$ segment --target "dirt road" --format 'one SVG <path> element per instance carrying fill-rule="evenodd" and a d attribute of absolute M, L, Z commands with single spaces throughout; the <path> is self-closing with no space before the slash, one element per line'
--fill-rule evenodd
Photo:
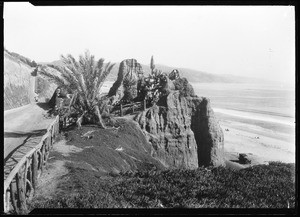
<path fill-rule="evenodd" d="M 7 157 L 19 147 L 25 144 L 26 140 L 30 138 L 30 137 L 41 136 L 45 133 L 46 130 L 49 125 L 54 119 L 48 119 L 43 116 L 47 111 L 48 107 L 44 104 L 34 104 L 36 103 L 5 111 L 4 112 L 4 159 L 6 160 Z"/>

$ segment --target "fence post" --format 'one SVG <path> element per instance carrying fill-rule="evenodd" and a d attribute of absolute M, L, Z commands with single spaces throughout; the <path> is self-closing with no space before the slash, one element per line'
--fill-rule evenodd
<path fill-rule="evenodd" d="M 14 184 L 12 181 L 10 184 L 10 192 L 12 204 L 15 211 L 19 210 L 18 209 L 15 195 L 17 190 L 16 189 L 16 179 Z"/>
<path fill-rule="evenodd" d="M 122 104 L 120 104 L 120 116 L 123 116 L 123 111 Z"/>
<path fill-rule="evenodd" d="M 44 142 L 45 140 L 42 141 L 43 143 L 40 150 L 40 170 L 42 174 L 44 167 Z"/>
<path fill-rule="evenodd" d="M 38 162 L 38 158 L 36 150 L 33 154 L 32 161 L 32 180 L 33 188 L 35 189 L 37 185 L 37 178 Z"/>
<path fill-rule="evenodd" d="M 132 107 L 132 111 L 134 114 L 134 108 L 135 104 L 133 102 Z"/>
<path fill-rule="evenodd" d="M 54 143 L 55 137 L 55 122 L 52 126 L 51 137 L 51 142 L 49 148 L 50 150 L 53 143 Z"/>
<path fill-rule="evenodd" d="M 11 195 L 10 190 L 6 189 L 3 195 L 4 195 L 4 201 L 3 199 L 4 207 L 4 212 L 7 212 L 9 210 L 10 206 L 10 201 Z"/>
<path fill-rule="evenodd" d="M 25 194 L 25 190 L 24 181 L 21 172 L 19 171 L 16 175 L 17 188 L 18 194 L 19 206 L 19 210 L 17 210 L 18 213 L 16 214 L 27 214 L 27 210 Z"/>
<path fill-rule="evenodd" d="M 144 99 L 143 102 L 143 110 L 146 110 L 146 99 Z"/>

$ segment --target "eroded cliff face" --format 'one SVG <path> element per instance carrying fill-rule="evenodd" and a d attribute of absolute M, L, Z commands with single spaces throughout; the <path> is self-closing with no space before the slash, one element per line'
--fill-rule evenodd
<path fill-rule="evenodd" d="M 34 81 L 32 78 L 31 73 L 34 69 L 16 58 L 10 55 L 8 52 L 4 51 L 4 110 L 15 108 L 29 104 L 33 100 L 34 86 Z"/>
<path fill-rule="evenodd" d="M 189 115 L 188 101 L 184 98 L 179 96 L 179 91 L 174 91 L 167 96 L 166 101 L 167 106 L 154 106 L 139 114 L 134 119 L 139 123 L 141 128 L 146 133 L 146 137 L 152 145 L 151 155 L 158 160 L 164 165 L 169 168 L 179 168 L 194 169 L 198 167 L 197 146 L 191 126 L 191 116 Z"/>
<path fill-rule="evenodd" d="M 183 168 L 194 169 L 201 166 L 220 166 L 225 165 L 224 160 L 224 135 L 211 107 L 209 99 L 196 96 L 192 87 L 185 78 L 179 78 L 173 81 L 175 89 L 169 90 L 167 95 L 161 98 L 156 105 L 137 115 L 135 119 L 144 131 L 148 140 L 152 145 L 152 150 L 151 155 L 162 163 L 167 167 L 172 168 Z"/>
<path fill-rule="evenodd" d="M 27 58 L 22 56 L 15 53 L 11 53 L 5 49 L 4 54 L 4 110 L 8 110 L 14 108 L 20 107 L 28 104 L 36 102 L 35 99 L 38 99 L 38 102 L 48 102 L 57 87 L 57 86 L 47 78 L 39 74 L 37 70 L 36 63 L 34 67 L 31 61 Z M 54 70 L 50 73 L 57 74 Z"/>
<path fill-rule="evenodd" d="M 197 144 L 198 164 L 200 166 L 220 166 L 225 165 L 224 158 L 224 135 L 222 130 L 210 104 L 210 100 L 204 97 L 193 96 L 195 97 L 189 97 L 189 108 L 191 108 L 191 114 L 190 112 L 191 120 L 191 128 L 194 133 Z"/>
<path fill-rule="evenodd" d="M 39 73 L 40 72 L 37 72 L 37 76 L 35 77 L 36 81 L 36 84 L 35 91 L 38 96 L 38 101 L 41 102 L 45 102 L 49 103 L 49 102 L 58 86 L 48 78 L 47 78 Z M 53 69 L 48 69 L 48 71 L 54 75 L 55 75 L 59 76 L 59 72 Z"/>

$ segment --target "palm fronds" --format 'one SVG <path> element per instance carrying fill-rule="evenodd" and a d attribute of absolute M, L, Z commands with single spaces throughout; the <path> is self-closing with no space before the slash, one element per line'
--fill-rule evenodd
<path fill-rule="evenodd" d="M 104 65 L 104 59 L 102 58 L 96 62 L 94 56 L 89 53 L 89 51 L 85 51 L 84 55 L 80 55 L 78 61 L 71 55 L 69 54 L 65 56 L 61 55 L 61 61 L 63 62 L 63 66 L 58 66 L 51 64 L 40 66 L 39 70 L 41 74 L 49 78 L 59 86 L 63 88 L 72 93 L 76 94 L 76 97 L 72 99 L 73 108 L 77 110 L 81 115 L 87 113 L 94 113 L 100 119 L 99 113 L 99 109 L 96 108 L 98 104 L 97 97 L 102 86 L 107 77 L 111 71 L 115 64 L 108 63 Z M 59 72 L 60 76 L 55 75 L 49 71 L 50 68 Z M 101 119 L 98 124 L 103 125 Z"/>

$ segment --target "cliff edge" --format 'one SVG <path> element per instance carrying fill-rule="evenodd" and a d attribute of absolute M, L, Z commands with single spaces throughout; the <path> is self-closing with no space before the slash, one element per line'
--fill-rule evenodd
<path fill-rule="evenodd" d="M 148 141 L 152 146 L 151 155 L 162 163 L 166 168 L 177 168 L 194 169 L 203 166 L 225 166 L 224 155 L 224 135 L 211 107 L 209 99 L 196 96 L 192 87 L 185 78 L 171 76 L 166 85 L 171 88 L 167 91 L 167 95 L 161 97 L 157 104 L 140 113 L 135 116 L 134 120 L 138 122 Z"/>

